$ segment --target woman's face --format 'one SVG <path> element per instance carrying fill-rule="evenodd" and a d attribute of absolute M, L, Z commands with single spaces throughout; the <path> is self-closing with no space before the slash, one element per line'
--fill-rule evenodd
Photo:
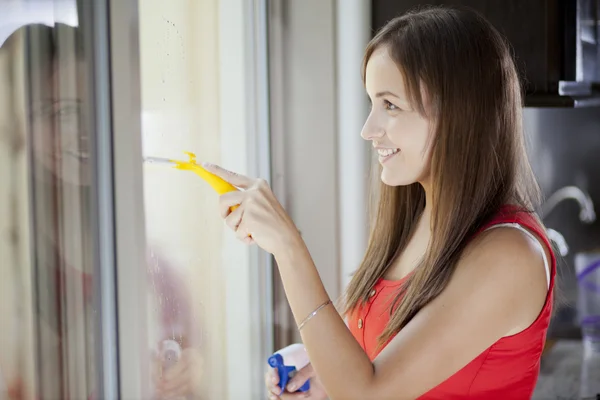
<path fill-rule="evenodd" d="M 431 128 L 429 120 L 425 118 L 417 111 L 412 108 L 407 95 L 403 77 L 397 65 L 391 58 L 386 48 L 382 47 L 374 51 L 367 63 L 365 81 L 366 90 L 372 105 L 370 113 L 364 125 L 361 135 L 365 140 L 370 140 L 379 156 L 379 161 L 382 166 L 381 180 L 386 184 L 392 186 L 403 186 L 418 182 L 422 183 L 429 178 L 431 145 Z"/>
<path fill-rule="evenodd" d="M 82 100 L 86 98 L 85 64 L 81 61 L 71 62 L 61 60 L 55 63 L 55 68 L 47 68 L 39 71 L 40 83 L 39 90 L 34 89 L 32 117 L 33 125 L 33 143 L 36 162 L 40 163 L 56 177 L 69 184 L 82 185 L 89 185 L 90 179 L 89 141 L 86 123 L 83 112 Z"/>

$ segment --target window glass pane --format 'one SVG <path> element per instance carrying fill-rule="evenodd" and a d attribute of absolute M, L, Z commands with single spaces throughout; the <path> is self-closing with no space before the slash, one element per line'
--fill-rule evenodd
<path fill-rule="evenodd" d="M 58 0 L 38 2 L 15 1 L 17 14 L 0 15 L 0 182 L 6 190 L 0 191 L 0 309 L 3 324 L 0 333 L 0 398 L 90 399 L 97 393 L 96 370 L 99 361 L 94 334 L 97 318 L 93 251 L 94 237 L 91 221 L 91 167 L 89 117 L 94 108 L 88 96 L 86 69 L 92 49 L 85 48 L 74 0 Z M 236 360 L 228 351 L 227 341 L 236 336 L 227 332 L 232 306 L 248 296 L 225 296 L 227 286 L 222 253 L 224 226 L 217 212 L 216 194 L 194 174 L 155 164 L 144 164 L 144 202 L 148 243 L 146 264 L 139 273 L 145 277 L 148 327 L 142 339 L 152 360 L 150 378 L 152 398 L 176 398 L 225 399 L 235 379 L 227 360 Z M 157 0 L 139 0 L 143 144 L 144 156 L 186 159 L 185 151 L 194 152 L 199 159 L 218 163 L 221 150 L 219 94 L 219 0 L 166 2 Z M 240 253 L 234 259 L 243 259 L 248 252 L 240 245 Z M 246 289 L 248 281 L 234 286 Z M 165 384 L 173 385 L 174 391 L 165 390 Z M 247 271 L 239 277 L 249 280 Z"/>
<path fill-rule="evenodd" d="M 86 56 L 75 1 L 56 0 L 40 2 L 13 1 L 0 18 L 0 42 L 9 35 L 0 48 L 0 128 L 2 186 L 10 188 L 0 194 L 0 205 L 2 230 L 1 297 L 3 326 L 0 330 L 0 379 L 11 398 L 85 399 L 93 395 L 95 370 L 94 331 L 92 232 L 90 222 L 90 175 L 89 132 L 87 128 L 87 109 L 90 105 L 87 96 Z M 5 233 L 12 232 L 9 239 Z"/>
<path fill-rule="evenodd" d="M 205 182 L 191 172 L 175 170 L 169 166 L 145 163 L 144 168 L 145 208 L 149 263 L 148 318 L 148 347 L 159 356 L 154 366 L 155 382 L 160 382 L 160 376 L 176 387 L 174 393 L 206 399 L 226 399 L 226 341 L 224 278 L 221 259 L 223 224 L 218 215 L 216 195 Z M 144 156 L 186 160 L 185 151 L 194 152 L 200 160 L 218 162 L 220 150 L 219 125 L 218 4 L 218 0 L 184 1 L 140 0 L 139 5 L 143 142 Z M 181 351 L 179 364 L 172 366 L 170 356 Z M 159 384 L 151 388 L 158 397 L 165 392 Z"/>

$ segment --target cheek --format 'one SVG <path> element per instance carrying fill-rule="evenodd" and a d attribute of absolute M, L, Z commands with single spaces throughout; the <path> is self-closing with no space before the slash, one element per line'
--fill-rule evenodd
<path fill-rule="evenodd" d="M 406 116 L 400 116 L 395 119 L 388 130 L 388 136 L 391 142 L 399 148 L 400 148 L 406 158 L 413 162 L 421 161 L 425 161 L 429 159 L 431 144 L 431 133 L 428 121 L 414 115 L 408 115 Z"/>
<path fill-rule="evenodd" d="M 32 129 L 33 133 L 32 142 L 34 149 L 47 153 L 51 153 L 55 150 L 54 129 L 50 124 L 52 124 L 52 120 L 46 121 L 40 120 L 38 121 L 34 121 L 32 125 Z"/>

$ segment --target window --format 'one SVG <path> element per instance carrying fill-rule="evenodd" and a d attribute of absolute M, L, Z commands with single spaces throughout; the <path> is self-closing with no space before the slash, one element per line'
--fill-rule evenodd
<path fill-rule="evenodd" d="M 159 382 L 170 373 L 183 396 L 201 399 L 252 399 L 265 397 L 262 375 L 272 346 L 271 259 L 257 249 L 246 248 L 226 230 L 218 214 L 217 195 L 195 175 L 163 166 L 143 164 L 143 156 L 185 159 L 184 151 L 195 152 L 199 160 L 216 162 L 241 173 L 269 177 L 266 94 L 266 0 L 155 1 L 13 1 L 0 18 L 0 184 L 9 190 L 0 190 L 0 272 L 0 310 L 5 321 L 0 334 L 0 398 L 163 398 Z"/>
<path fill-rule="evenodd" d="M 183 360 L 189 360 L 187 374 L 192 394 L 204 399 L 231 398 L 257 398 L 262 396 L 263 375 L 270 338 L 265 311 L 268 313 L 267 258 L 255 249 L 250 250 L 233 238 L 218 214 L 218 197 L 207 184 L 192 172 L 176 170 L 164 164 L 146 163 L 143 169 L 145 221 L 149 261 L 148 314 L 148 347 L 155 352 L 181 348 Z M 199 161 L 215 162 L 244 173 L 259 174 L 256 152 L 268 153 L 268 147 L 261 149 L 257 139 L 260 127 L 256 116 L 260 102 L 255 100 L 255 108 L 248 105 L 250 99 L 257 96 L 261 81 L 254 78 L 259 63 L 254 35 L 244 33 L 256 29 L 254 17 L 265 9 L 250 7 L 251 1 L 166 2 L 158 0 L 139 0 L 140 71 L 143 156 L 187 160 L 186 152 L 194 152 Z"/>

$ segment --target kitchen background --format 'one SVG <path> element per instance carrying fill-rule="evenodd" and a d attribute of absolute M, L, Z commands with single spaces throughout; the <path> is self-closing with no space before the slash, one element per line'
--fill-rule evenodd
<path fill-rule="evenodd" d="M 339 297 L 362 256 L 367 235 L 371 163 L 369 146 L 358 136 L 369 106 L 360 77 L 361 53 L 376 28 L 412 6 L 442 2 L 402 0 L 182 0 L 96 1 L 94 6 L 73 0 L 4 0 L 0 22 L 0 185 L 0 270 L 0 399 L 32 398 L 41 391 L 45 398 L 82 398 L 120 393 L 123 398 L 160 398 L 152 379 L 156 359 L 174 348 L 188 358 L 194 384 L 190 394 L 203 399 L 264 399 L 262 377 L 267 356 L 274 350 L 299 340 L 272 262 L 261 253 L 238 246 L 214 214 L 215 195 L 194 176 L 142 163 L 143 156 L 182 158 L 186 150 L 240 172 L 267 178 L 303 234 L 332 298 Z M 600 205 L 600 93 L 599 0 L 473 0 L 442 3 L 472 6 L 485 14 L 511 41 L 528 92 L 524 120 L 531 160 L 547 201 L 540 211 L 562 255 L 559 268 L 561 300 L 551 327 L 535 399 L 573 399 L 590 395 L 586 383 L 600 383 L 597 352 L 584 351 L 581 324 L 582 291 L 576 274 L 576 257 L 584 267 L 594 263 L 580 255 L 600 252 L 600 220 L 593 218 Z M 78 99 L 81 105 L 78 125 L 52 116 L 52 134 L 35 118 L 35 102 L 49 95 Z M 54 146 L 79 156 L 79 164 L 59 155 L 52 158 L 62 173 L 51 175 L 39 150 Z M 40 66 L 54 47 L 61 62 L 49 69 L 58 76 L 48 77 Z M 57 239 L 62 258 L 48 252 L 42 232 Z M 59 142 L 75 143 L 65 150 Z"/>

